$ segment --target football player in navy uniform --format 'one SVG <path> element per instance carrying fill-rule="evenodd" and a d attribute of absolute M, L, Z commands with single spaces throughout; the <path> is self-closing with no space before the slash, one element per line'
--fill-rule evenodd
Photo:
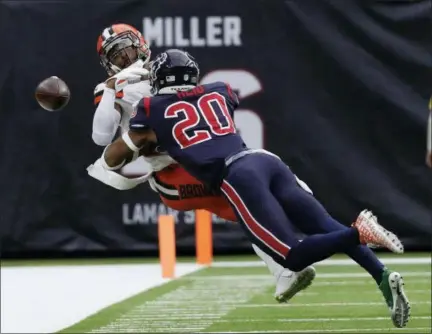
<path fill-rule="evenodd" d="M 101 180 L 114 170 L 121 168 L 131 155 L 143 148 L 153 146 L 165 151 L 189 173 L 215 191 L 220 191 L 228 200 L 249 239 L 284 267 L 296 272 L 298 283 L 302 283 L 302 273 L 314 263 L 340 252 L 346 253 L 368 271 L 376 281 L 386 300 L 395 327 L 404 327 L 409 319 L 410 306 L 403 289 L 403 280 L 400 274 L 386 268 L 365 244 L 388 248 L 395 253 L 403 253 L 403 246 L 398 237 L 378 224 L 376 217 L 368 210 L 362 211 L 355 222 L 349 227 L 337 222 L 312 195 L 300 186 L 295 176 L 278 156 L 265 150 L 248 148 L 237 131 L 233 119 L 233 114 L 239 103 L 236 94 L 223 81 L 198 86 L 199 69 L 195 59 L 186 52 L 173 49 L 162 53 L 155 58 L 150 70 L 150 84 L 155 95 L 143 99 L 138 105 L 136 114 L 130 119 L 130 130 L 106 148 L 99 162 L 101 169 Z M 309 235 L 300 242 L 296 237 L 292 225 Z"/>

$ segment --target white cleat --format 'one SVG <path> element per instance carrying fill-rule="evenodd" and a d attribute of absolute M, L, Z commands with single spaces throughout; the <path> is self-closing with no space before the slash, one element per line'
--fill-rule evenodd
<path fill-rule="evenodd" d="M 399 239 L 395 234 L 387 230 L 377 222 L 377 217 L 373 215 L 371 211 L 363 210 L 359 215 L 356 221 L 352 226 L 358 229 L 360 237 L 360 242 L 369 246 L 376 247 L 384 247 L 390 250 L 395 253 L 404 253 L 404 248 L 401 241 Z"/>
<path fill-rule="evenodd" d="M 315 267 L 309 266 L 299 272 L 293 272 L 287 269 L 283 270 L 280 275 L 276 280 L 276 286 L 275 299 L 280 303 L 285 303 L 295 296 L 300 291 L 305 289 L 310 286 L 312 282 L 316 275 Z"/>

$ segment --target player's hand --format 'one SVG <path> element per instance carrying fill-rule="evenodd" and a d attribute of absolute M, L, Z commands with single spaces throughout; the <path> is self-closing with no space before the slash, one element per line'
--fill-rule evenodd
<path fill-rule="evenodd" d="M 125 88 L 129 84 L 133 84 L 145 80 L 149 79 L 148 78 L 149 71 L 143 68 L 135 67 L 128 67 L 107 80 L 105 83 L 108 88 L 115 89 L 116 92 L 120 91 Z"/>
<path fill-rule="evenodd" d="M 432 152 L 427 152 L 426 157 L 426 162 L 427 166 L 430 166 L 428 167 L 432 168 Z"/>

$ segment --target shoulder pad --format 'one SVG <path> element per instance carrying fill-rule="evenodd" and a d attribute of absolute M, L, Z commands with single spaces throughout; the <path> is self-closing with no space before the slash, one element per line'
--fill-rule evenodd
<path fill-rule="evenodd" d="M 214 83 L 214 87 L 217 88 L 225 89 L 227 87 L 227 83 L 222 81 L 218 81 Z"/>
<path fill-rule="evenodd" d="M 226 83 L 222 81 L 218 81 L 214 83 L 215 86 L 220 87 L 225 87 L 226 85 Z"/>
<path fill-rule="evenodd" d="M 101 83 L 97 85 L 94 90 L 94 105 L 97 106 L 99 105 L 99 103 L 101 100 L 104 90 L 106 86 L 105 83 Z"/>
<path fill-rule="evenodd" d="M 143 97 L 149 97 L 153 96 L 152 92 L 152 88 L 148 80 L 144 81 L 143 82 L 144 86 Z"/>
<path fill-rule="evenodd" d="M 94 91 L 94 95 L 98 95 L 102 93 L 106 86 L 105 83 L 100 83 L 95 87 Z"/>

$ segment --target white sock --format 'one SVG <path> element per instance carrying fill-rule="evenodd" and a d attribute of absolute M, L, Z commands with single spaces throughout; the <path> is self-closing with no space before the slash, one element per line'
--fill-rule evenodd
<path fill-rule="evenodd" d="M 281 273 L 281 272 L 286 269 L 278 263 L 270 256 L 263 251 L 257 246 L 254 244 L 252 244 L 252 247 L 257 255 L 264 261 L 270 272 L 275 278 L 279 277 Z"/>

